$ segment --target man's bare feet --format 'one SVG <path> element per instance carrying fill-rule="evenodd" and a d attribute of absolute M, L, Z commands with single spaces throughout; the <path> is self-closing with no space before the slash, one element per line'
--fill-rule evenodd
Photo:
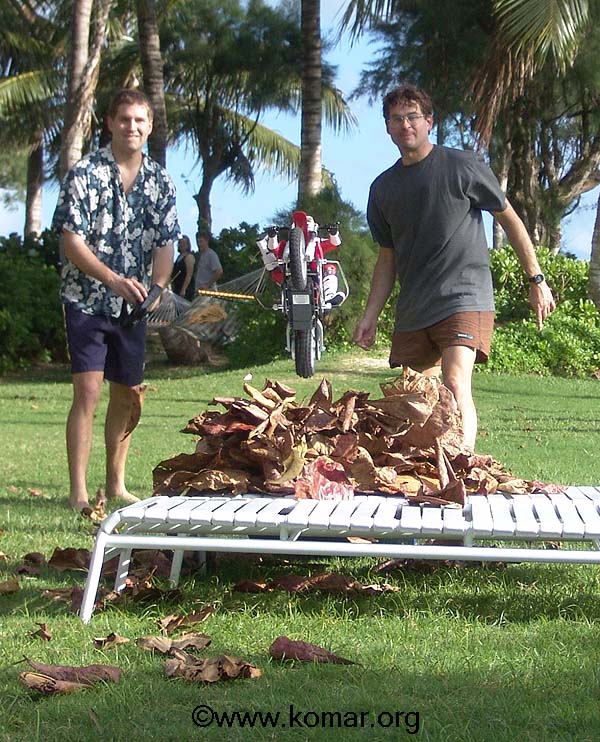
<path fill-rule="evenodd" d="M 71 509 L 85 517 L 89 517 L 90 513 L 92 512 L 92 508 L 90 504 L 87 499 L 83 500 L 73 500 L 69 498 L 68 504 Z"/>
<path fill-rule="evenodd" d="M 112 495 L 107 493 L 107 500 L 112 501 L 119 501 L 125 504 L 133 504 L 140 501 L 140 499 L 127 491 L 124 491 L 117 494 Z"/>

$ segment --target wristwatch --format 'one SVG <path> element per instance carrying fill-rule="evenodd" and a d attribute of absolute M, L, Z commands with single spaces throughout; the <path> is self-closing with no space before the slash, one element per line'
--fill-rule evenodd
<path fill-rule="evenodd" d="M 540 273 L 535 275 L 528 277 L 528 282 L 533 284 L 538 285 L 544 282 L 545 278 L 544 274 Z"/>

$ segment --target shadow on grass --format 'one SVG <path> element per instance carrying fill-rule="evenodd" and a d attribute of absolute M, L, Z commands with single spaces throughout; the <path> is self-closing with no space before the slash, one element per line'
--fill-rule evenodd
<path fill-rule="evenodd" d="M 144 614 L 151 610 L 160 615 L 165 606 L 178 612 L 193 610 L 198 603 L 216 603 L 227 613 L 252 612 L 284 617 L 292 610 L 314 618 L 324 614 L 332 618 L 387 616 L 407 617 L 417 615 L 437 616 L 496 625 L 520 624 L 560 618 L 569 621 L 600 622 L 600 602 L 598 598 L 598 581 L 600 574 L 596 567 L 555 565 L 445 566 L 424 562 L 408 562 L 403 569 L 384 574 L 375 574 L 376 561 L 361 558 L 362 565 L 325 560 L 320 562 L 299 559 L 268 562 L 262 565 L 253 559 L 243 560 L 237 556 L 237 564 L 220 561 L 217 574 L 205 579 L 193 574 L 182 580 L 179 593 L 167 593 L 164 599 L 140 601 L 127 597 L 115 606 L 108 605 L 104 613 L 109 616 L 114 610 L 130 612 L 134 615 Z M 337 572 L 350 577 L 365 585 L 391 585 L 392 591 L 367 596 L 353 591 L 346 593 L 292 593 L 282 589 L 257 593 L 233 591 L 234 584 L 246 580 L 268 582 L 283 575 L 316 575 L 324 572 Z M 54 603 L 40 594 L 44 588 L 70 586 L 84 588 L 85 576 L 80 572 L 57 573 L 45 568 L 38 578 L 23 578 L 21 591 L 5 598 L 0 610 L 3 615 L 26 610 L 55 616 L 72 612 L 66 603 Z M 104 587 L 112 590 L 112 580 L 102 580 Z M 159 584 L 167 591 L 167 582 Z M 3 580 L 11 576 L 5 572 Z"/>
<path fill-rule="evenodd" d="M 596 583 L 583 580 L 567 580 L 564 567 L 552 578 L 551 569 L 513 566 L 499 569 L 471 566 L 460 569 L 433 567 L 430 575 L 412 571 L 410 564 L 400 577 L 392 574 L 375 579 L 368 573 L 358 580 L 364 584 L 377 584 L 383 581 L 401 590 L 376 595 L 310 593 L 291 594 L 283 590 L 256 594 L 230 592 L 223 600 L 223 608 L 230 610 L 256 610 L 279 613 L 289 611 L 290 607 L 305 614 L 316 616 L 325 612 L 331 616 L 343 617 L 350 614 L 355 618 L 388 615 L 403 617 L 414 615 L 434 615 L 498 625 L 556 619 L 600 621 L 600 605 Z M 306 574 L 301 564 L 293 573 Z M 330 571 L 325 563 L 319 571 Z M 208 586 L 200 587 L 202 593 Z"/>

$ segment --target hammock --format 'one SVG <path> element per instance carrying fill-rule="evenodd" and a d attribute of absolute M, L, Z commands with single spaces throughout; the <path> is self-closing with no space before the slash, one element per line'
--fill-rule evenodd
<path fill-rule="evenodd" d="M 219 285 L 219 290 L 210 295 L 198 295 L 191 303 L 169 292 L 166 298 L 167 305 L 162 311 L 162 302 L 158 309 L 149 315 L 149 322 L 158 328 L 160 337 L 169 359 L 176 363 L 193 364 L 202 363 L 207 360 L 214 365 L 223 365 L 223 359 L 216 351 L 233 340 L 241 329 L 241 323 L 235 302 L 236 298 L 253 297 L 260 291 L 266 271 L 262 268 Z M 225 296 L 238 294 L 243 296 Z"/>
<path fill-rule="evenodd" d="M 191 306 L 191 302 L 175 293 L 168 287 L 163 293 L 161 297 L 161 301 L 157 309 L 149 313 L 147 322 L 150 327 L 157 327 L 169 325 L 180 317 Z"/>

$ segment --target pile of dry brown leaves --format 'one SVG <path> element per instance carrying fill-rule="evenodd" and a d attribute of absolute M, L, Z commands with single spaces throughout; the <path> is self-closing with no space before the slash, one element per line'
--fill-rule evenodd
<path fill-rule="evenodd" d="M 298 403 L 294 390 L 279 382 L 267 380 L 261 392 L 245 382 L 244 389 L 248 397 L 216 397 L 212 403 L 224 407 L 226 411 L 205 411 L 190 420 L 183 432 L 199 436 L 194 454 L 180 454 L 159 464 L 154 471 L 154 491 L 163 494 L 240 494 L 249 492 L 322 499 L 350 498 L 355 492 L 400 495 L 429 504 L 464 503 L 465 493 L 531 492 L 538 483 L 516 479 L 490 456 L 477 455 L 464 449 L 460 418 L 453 395 L 438 379 L 409 372 L 395 380 L 381 385 L 383 397 L 372 401 L 368 392 L 349 390 L 334 402 L 331 384 L 324 379 L 306 404 Z"/>

